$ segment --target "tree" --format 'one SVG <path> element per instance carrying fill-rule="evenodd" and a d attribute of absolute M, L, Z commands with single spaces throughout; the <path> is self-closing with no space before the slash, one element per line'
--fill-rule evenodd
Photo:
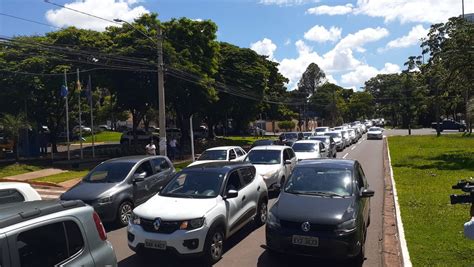
<path fill-rule="evenodd" d="M 17 115 L 8 114 L 4 114 L 0 120 L 0 125 L 7 136 L 13 139 L 14 141 L 14 149 L 16 152 L 16 161 L 20 160 L 19 159 L 19 143 L 20 131 L 23 129 L 27 129 L 30 127 L 28 123 L 24 114 L 22 113 L 21 113 Z"/>
<path fill-rule="evenodd" d="M 299 82 L 298 83 L 298 90 L 306 95 L 306 97 L 315 93 L 317 88 L 321 85 L 326 76 L 325 75 L 325 74 L 319 67 L 316 63 L 311 63 L 307 68 L 303 74 Z"/>
<path fill-rule="evenodd" d="M 366 119 L 372 118 L 374 113 L 374 100 L 373 95 L 366 91 L 361 92 L 356 92 L 352 94 L 349 100 L 347 110 L 348 108 L 348 116 L 347 118 L 351 121 Z"/>
<path fill-rule="evenodd" d="M 293 130 L 296 126 L 295 122 L 293 121 L 281 121 L 279 122 L 278 123 L 278 127 L 283 130 L 288 131 Z"/>
<path fill-rule="evenodd" d="M 326 83 L 321 86 L 318 89 L 311 97 L 309 101 L 312 109 L 319 113 L 319 117 L 324 120 L 326 125 L 334 126 L 343 123 L 343 117 L 342 115 L 346 112 L 347 106 L 342 96 L 345 89 L 341 87 L 331 83 Z"/>

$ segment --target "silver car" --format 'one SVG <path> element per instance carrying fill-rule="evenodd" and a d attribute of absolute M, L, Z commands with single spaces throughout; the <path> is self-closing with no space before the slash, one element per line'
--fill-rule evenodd
<path fill-rule="evenodd" d="M 37 201 L 7 204 L 0 207 L 0 258 L 2 266 L 118 266 L 114 250 L 107 238 L 106 232 L 98 215 L 91 207 L 86 205 L 81 201 Z"/>

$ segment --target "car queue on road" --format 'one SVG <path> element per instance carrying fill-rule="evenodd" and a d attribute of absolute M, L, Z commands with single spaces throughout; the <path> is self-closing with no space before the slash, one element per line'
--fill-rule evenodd
<path fill-rule="evenodd" d="M 332 159 L 337 152 L 357 142 L 367 130 L 366 124 L 357 123 L 333 129 L 327 128 L 304 135 L 300 133 L 283 133 L 281 140 L 254 146 L 248 153 L 240 147 L 218 147 L 209 149 L 193 164 L 177 173 L 168 157 L 159 156 L 138 156 L 118 158 L 101 163 L 83 178 L 81 182 L 63 194 L 58 204 L 57 212 L 61 215 L 62 209 L 86 204 L 94 209 L 94 216 L 90 216 L 97 228 L 90 238 L 82 229 L 74 229 L 76 235 L 66 233 L 66 240 L 97 238 L 106 247 L 113 249 L 102 228 L 102 221 L 113 222 L 120 226 L 127 226 L 127 240 L 129 247 L 141 257 L 147 257 L 150 251 L 165 251 L 180 255 L 198 256 L 210 265 L 216 263 L 223 256 L 225 240 L 251 222 L 258 226 L 266 224 L 266 246 L 269 251 L 347 260 L 358 265 L 363 263 L 365 238 L 370 220 L 370 198 L 375 193 L 369 189 L 361 164 L 353 160 Z M 0 206 L 0 230 L 8 234 L 8 229 L 16 229 L 8 217 L 20 212 L 11 203 Z M 69 255 L 50 263 L 54 265 L 72 262 L 75 255 Z M 269 190 L 281 195 L 273 206 L 269 207 Z M 31 205 L 25 204 L 25 210 L 34 208 L 38 201 L 32 201 Z M 43 215 L 37 214 L 30 219 L 35 220 Z M 67 214 L 81 210 L 72 208 Z M 19 249 L 17 256 L 24 253 Z M 108 262 L 115 267 L 116 262 Z"/>

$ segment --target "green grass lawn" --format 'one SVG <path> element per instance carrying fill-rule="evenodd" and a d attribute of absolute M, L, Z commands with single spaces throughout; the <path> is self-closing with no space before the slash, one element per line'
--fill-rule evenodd
<path fill-rule="evenodd" d="M 40 178 L 35 179 L 32 181 L 43 182 L 60 183 L 66 181 L 77 178 L 81 178 L 85 176 L 89 171 L 87 170 L 81 170 L 79 171 L 70 171 L 53 175 L 47 176 Z"/>
<path fill-rule="evenodd" d="M 9 165 L 4 166 L 0 166 L 0 178 L 10 176 L 21 174 L 34 171 L 40 170 L 43 168 L 40 166 L 31 165 L 23 164 L 18 164 L 14 163 Z"/>
<path fill-rule="evenodd" d="M 269 139 L 276 139 L 276 138 L 272 136 L 268 136 L 260 137 L 257 138 L 253 136 L 227 136 L 229 137 L 224 137 L 222 138 L 224 141 L 230 145 L 243 146 L 248 145 L 252 145 L 256 140 Z"/>
<path fill-rule="evenodd" d="M 182 170 L 182 169 L 186 167 L 191 163 L 193 162 L 191 161 L 185 161 L 187 162 L 183 162 L 178 164 L 174 164 L 174 166 L 177 172 Z"/>
<path fill-rule="evenodd" d="M 96 134 L 95 135 L 95 142 L 119 142 L 122 134 L 123 133 L 111 131 L 103 131 Z M 90 135 L 86 137 L 84 142 L 91 143 L 92 141 L 92 135 Z"/>
<path fill-rule="evenodd" d="M 463 224 L 470 219 L 468 205 L 451 205 L 449 195 L 454 193 L 461 194 L 460 190 L 452 190 L 451 186 L 459 180 L 474 176 L 474 138 L 453 134 L 439 137 L 433 136 L 426 136 L 388 137 L 389 145 L 403 223 L 410 256 L 414 266 L 474 266 L 474 241 L 466 239 L 463 235 Z"/>

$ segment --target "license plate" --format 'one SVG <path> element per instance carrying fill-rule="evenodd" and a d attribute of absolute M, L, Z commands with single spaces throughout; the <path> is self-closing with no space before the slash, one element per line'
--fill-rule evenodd
<path fill-rule="evenodd" d="M 318 247 L 319 245 L 319 238 L 317 237 L 311 237 L 305 236 L 293 235 L 292 238 L 292 243 L 296 245 L 309 246 L 314 247 Z"/>
<path fill-rule="evenodd" d="M 163 250 L 167 249 L 166 248 L 166 241 L 152 240 L 146 239 L 145 242 L 145 247 L 148 248 Z"/>

